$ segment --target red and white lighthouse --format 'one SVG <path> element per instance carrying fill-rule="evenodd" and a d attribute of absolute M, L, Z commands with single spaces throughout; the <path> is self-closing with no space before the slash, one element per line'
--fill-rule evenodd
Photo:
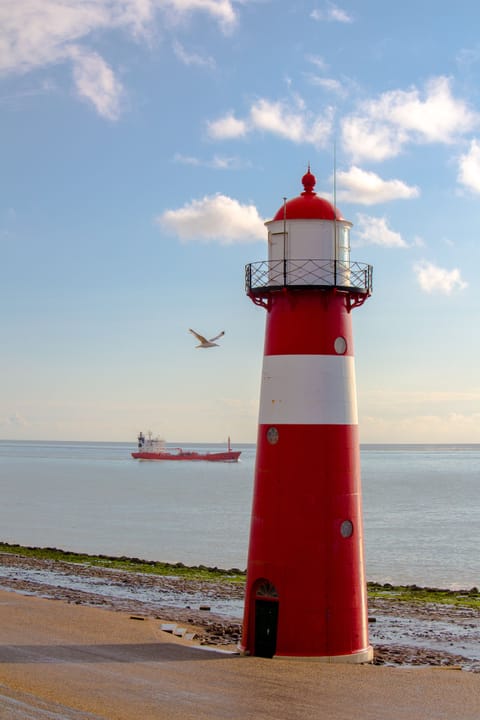
<path fill-rule="evenodd" d="M 350 260 L 350 222 L 343 219 L 337 208 L 314 192 L 315 180 L 309 169 L 302 179 L 304 192 L 284 204 L 266 225 L 268 232 L 268 260 L 246 266 L 246 287 L 249 297 L 267 311 L 254 488 L 242 644 L 244 653 L 266 657 L 281 656 L 318 658 L 327 661 L 369 662 L 373 654 L 369 643 L 363 543 L 359 443 L 351 310 L 361 305 L 372 292 L 372 267 Z"/>

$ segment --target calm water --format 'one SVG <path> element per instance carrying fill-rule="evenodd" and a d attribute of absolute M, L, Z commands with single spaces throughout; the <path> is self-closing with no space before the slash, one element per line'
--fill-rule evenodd
<path fill-rule="evenodd" d="M 236 445 L 243 452 L 239 464 L 136 462 L 129 457 L 134 445 L 119 443 L 25 442 L 0 441 L 0 540 L 27 545 L 50 546 L 84 552 L 134 556 L 148 559 L 231 568 L 246 566 L 255 452 L 254 445 Z M 365 542 L 368 580 L 466 588 L 480 585 L 478 550 L 480 535 L 480 445 L 373 445 L 361 447 Z M 217 449 L 216 445 L 199 445 L 195 448 Z"/>

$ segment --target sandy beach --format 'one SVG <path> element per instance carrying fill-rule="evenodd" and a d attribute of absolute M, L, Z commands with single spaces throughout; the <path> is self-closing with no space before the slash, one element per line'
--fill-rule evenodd
<path fill-rule="evenodd" d="M 0 565 L 6 573 L 0 581 L 0 719 L 5 720 L 39 718 L 75 720 L 153 718 L 307 718 L 315 717 L 375 719 L 383 717 L 387 706 L 389 718 L 478 720 L 480 703 L 479 614 L 469 608 L 404 606 L 377 601 L 370 605 L 371 641 L 377 651 L 374 666 L 329 666 L 317 662 L 239 657 L 235 650 L 240 630 L 239 618 L 215 613 L 215 597 L 229 595 L 241 600 L 242 586 L 143 575 L 2 554 Z M 104 583 L 120 589 L 111 597 L 101 593 Z M 188 630 L 191 635 L 181 637 L 166 631 L 165 627 Z M 84 583 L 81 589 L 71 587 L 75 577 Z M 202 598 L 201 606 L 187 600 Z M 122 586 L 131 592 L 122 594 Z"/>

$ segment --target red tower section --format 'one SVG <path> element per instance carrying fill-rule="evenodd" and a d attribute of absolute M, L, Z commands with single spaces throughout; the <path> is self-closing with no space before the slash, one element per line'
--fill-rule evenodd
<path fill-rule="evenodd" d="M 242 645 L 243 653 L 268 657 L 278 656 L 313 657 L 329 661 L 367 662 L 373 657 L 368 640 L 366 585 L 364 562 L 359 447 L 351 309 L 364 303 L 372 288 L 372 266 L 350 261 L 350 225 L 331 204 L 314 193 L 315 179 L 309 170 L 302 179 L 305 191 L 298 197 L 288 201 L 266 225 L 268 229 L 268 260 L 246 266 L 246 290 L 253 302 L 266 308 L 267 314 L 259 416 L 254 493 L 252 511 Z"/>

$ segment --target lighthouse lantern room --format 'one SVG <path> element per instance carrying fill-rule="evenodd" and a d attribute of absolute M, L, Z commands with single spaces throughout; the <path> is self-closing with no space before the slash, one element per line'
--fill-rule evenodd
<path fill-rule="evenodd" d="M 369 662 L 373 653 L 368 641 L 367 610 L 362 520 L 359 444 L 351 310 L 363 304 L 372 292 L 372 266 L 350 260 L 350 224 L 331 203 L 314 192 L 316 180 L 309 167 L 302 180 L 304 191 L 297 197 L 284 202 L 272 220 L 266 223 L 268 234 L 268 260 L 246 266 L 246 290 L 250 299 L 267 310 L 260 402 L 254 489 L 251 521 L 242 645 L 243 653 L 265 657 L 282 656 L 317 658 L 328 661 Z"/>

